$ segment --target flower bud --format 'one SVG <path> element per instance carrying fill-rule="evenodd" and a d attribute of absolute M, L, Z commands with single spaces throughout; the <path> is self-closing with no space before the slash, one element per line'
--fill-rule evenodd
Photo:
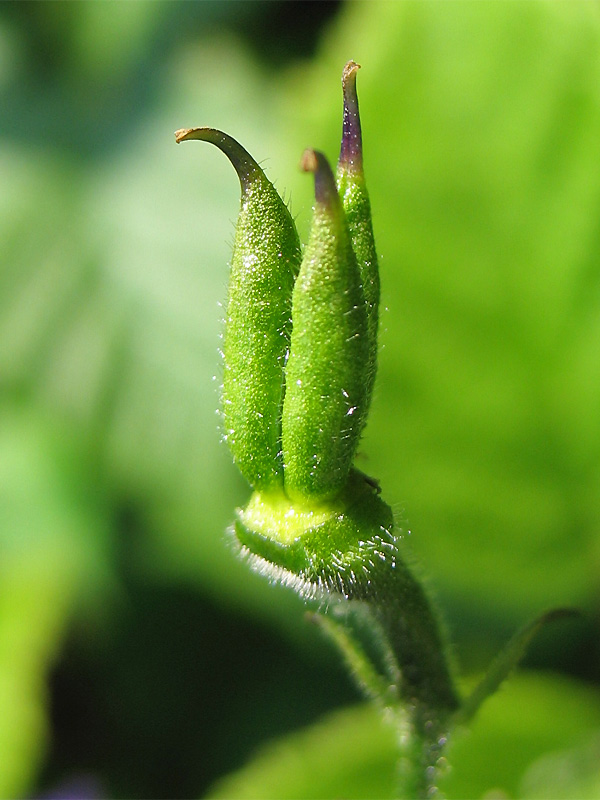
<path fill-rule="evenodd" d="M 229 284 L 223 349 L 224 365 L 222 396 L 224 435 L 237 465 L 251 485 L 263 492 L 280 488 L 284 484 L 281 450 L 281 418 L 284 389 L 284 367 L 288 352 L 291 328 L 291 294 L 301 257 L 298 235 L 289 211 L 257 163 L 238 142 L 226 134 L 212 128 L 194 128 L 176 132 L 176 142 L 197 139 L 211 142 L 223 151 L 237 172 L 241 186 L 241 206 L 236 228 Z"/>
<path fill-rule="evenodd" d="M 315 175 L 315 205 L 311 231 L 292 296 L 292 333 L 289 358 L 286 368 L 286 392 L 283 406 L 282 435 L 285 493 L 292 501 L 320 503 L 335 497 L 346 484 L 367 410 L 366 396 L 369 368 L 369 348 L 367 334 L 367 306 L 345 216 L 330 167 L 322 153 L 306 150 L 301 167 Z"/>
<path fill-rule="evenodd" d="M 367 331 L 369 346 L 369 369 L 367 379 L 367 405 L 370 401 L 376 372 L 377 360 L 378 311 L 380 295 L 380 285 L 377 256 L 372 225 L 370 202 L 366 186 L 363 168 L 362 136 L 358 100 L 356 89 L 356 73 L 361 66 L 350 60 L 344 68 L 342 77 L 343 95 L 343 132 L 336 177 L 338 189 L 346 216 L 353 247 L 360 272 L 367 309 Z"/>

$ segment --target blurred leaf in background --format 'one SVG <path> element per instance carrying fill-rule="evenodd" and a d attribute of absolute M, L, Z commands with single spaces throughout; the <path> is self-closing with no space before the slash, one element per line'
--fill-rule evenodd
<path fill-rule="evenodd" d="M 297 658 L 293 631 L 306 641 L 300 605 L 282 591 L 276 604 L 269 588 L 235 561 L 223 534 L 245 490 L 219 441 L 217 422 L 220 317 L 238 195 L 235 177 L 209 152 L 201 182 L 174 144 L 172 131 L 183 122 L 209 117 L 258 142 L 270 100 L 266 67 L 256 63 L 234 33 L 245 19 L 257 26 L 272 13 L 263 4 L 46 4 L 3 5 L 0 36 L 7 76 L 1 98 L 0 160 L 4 184 L 0 222 L 4 246 L 1 266 L 0 371 L 11 451 L 25 448 L 21 460 L 37 469 L 36 447 L 47 466 L 38 480 L 24 465 L 5 486 L 10 512 L 1 533 L 8 543 L 24 539 L 57 595 L 35 606 L 42 589 L 27 570 L 27 549 L 18 563 L 2 552 L 2 562 L 27 602 L 6 582 L 6 598 L 20 610 L 16 620 L 6 612 L 7 693 L 16 709 L 3 716 L 2 740 L 22 749 L 21 763 L 0 768 L 0 795 L 13 796 L 62 784 L 78 774 L 91 775 L 106 794 L 134 796 L 193 795 L 221 772 L 240 764 L 255 740 L 309 721 L 325 708 L 352 696 L 337 664 L 317 647 Z M 44 497 L 73 482 L 72 499 L 64 490 L 54 503 L 64 508 L 65 522 L 56 521 L 57 557 L 45 557 Z M 64 475 L 63 460 L 48 444 L 48 436 L 68 436 L 82 467 Z M 96 562 L 77 557 L 80 540 L 88 548 L 106 547 L 106 576 L 95 584 Z M 39 626 L 40 646 L 27 648 L 29 679 L 11 642 L 18 633 L 28 641 Z M 278 625 L 288 644 L 251 619 L 258 608 Z M 318 668 L 329 669 L 340 689 L 313 686 Z M 285 673 L 296 689 L 267 680 Z M 79 499 L 79 482 L 92 502 L 91 509 Z M 41 494 L 36 487 L 44 477 L 51 481 Z M 39 531 L 28 520 L 35 508 Z"/>
<path fill-rule="evenodd" d="M 313 68 L 314 81 L 296 75 L 287 109 L 299 111 L 289 129 L 309 128 L 320 146 L 336 139 L 336 87 L 317 90 L 348 48 L 364 66 L 359 76 L 366 142 L 366 167 L 372 190 L 385 305 L 378 396 L 363 448 L 370 468 L 403 504 L 414 535 L 413 544 L 446 600 L 476 625 L 496 623 L 500 632 L 549 605 L 594 603 L 598 582 L 600 372 L 598 368 L 600 263 L 596 251 L 600 233 L 600 191 L 595 146 L 600 128 L 598 9 L 585 3 L 384 4 L 350 7 Z"/>
<path fill-rule="evenodd" d="M 487 797 L 567 797 L 596 798 L 600 771 L 597 759 L 600 696 L 563 678 L 524 674 L 514 678 L 506 689 L 489 701 L 468 733 L 459 732 L 442 764 L 439 786 L 443 796 L 453 800 Z M 322 797 L 396 798 L 394 778 L 396 754 L 393 729 L 370 708 L 363 706 L 333 713 L 310 728 L 281 739 L 259 751 L 255 759 L 238 772 L 218 782 L 209 793 L 210 798 L 236 797 L 245 800 L 274 797 L 290 800 L 317 800 Z M 565 754 L 560 751 L 565 740 L 579 745 Z"/>
<path fill-rule="evenodd" d="M 335 658 L 306 624 L 296 598 L 248 573 L 229 550 L 224 532 L 247 492 L 218 439 L 219 333 L 238 195 L 237 180 L 220 154 L 209 147 L 176 148 L 171 132 L 184 125 L 216 125 L 243 142 L 291 204 L 305 233 L 312 201 L 310 182 L 295 169 L 305 145 L 336 155 L 341 125 L 340 69 L 350 57 L 358 61 L 366 166 L 383 271 L 382 351 L 373 412 L 361 449 L 362 469 L 377 476 L 397 505 L 400 526 L 439 595 L 465 669 L 479 670 L 513 629 L 552 605 L 578 605 L 586 621 L 547 632 L 530 658 L 530 668 L 566 672 L 570 680 L 533 673 L 499 695 L 466 739 L 458 740 L 447 795 L 457 797 L 502 787 L 508 796 L 543 797 L 545 763 L 583 765 L 563 796 L 597 796 L 597 774 L 591 767 L 600 718 L 595 685 L 600 679 L 598 638 L 600 425 L 600 170 L 600 21 L 597 7 L 586 2 L 453 4 L 370 2 L 341 3 L 218 2 L 6 3 L 0 6 L 0 373 L 2 419 L 0 427 L 0 700 L 1 796 L 47 792 L 78 775 L 91 776 L 102 796 L 199 796 L 215 779 L 241 767 L 260 743 L 315 721 L 324 712 L 357 699 Z M 366 759 L 362 797 L 381 793 L 387 742 L 376 720 L 357 725 Z M 273 746 L 307 754 L 298 768 L 305 773 L 335 721 Z M 239 773 L 238 796 L 291 796 L 263 773 Z M 314 796 L 352 796 L 331 759 Z M 567 722 L 553 728 L 545 707 Z"/>

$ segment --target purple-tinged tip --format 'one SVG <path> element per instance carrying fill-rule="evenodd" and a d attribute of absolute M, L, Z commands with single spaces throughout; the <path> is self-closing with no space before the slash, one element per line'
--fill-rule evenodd
<path fill-rule="evenodd" d="M 175 131 L 175 140 L 177 144 L 184 141 L 197 140 L 206 141 L 215 145 L 225 154 L 238 174 L 242 190 L 245 191 L 252 182 L 263 175 L 261 168 L 248 152 L 232 137 L 219 130 L 208 127 L 195 127 L 197 128 L 182 129 Z"/>
<path fill-rule="evenodd" d="M 300 166 L 303 171 L 313 173 L 315 177 L 315 199 L 317 203 L 329 206 L 339 203 L 339 199 L 335 181 L 331 168 L 326 158 L 321 152 L 310 149 L 306 149 L 303 154 Z"/>
<path fill-rule="evenodd" d="M 343 132 L 338 165 L 342 168 L 362 171 L 362 138 L 359 109 L 356 87 L 356 74 L 361 65 L 353 61 L 349 61 L 344 67 L 342 75 L 343 101 L 344 105 L 343 112 Z"/>

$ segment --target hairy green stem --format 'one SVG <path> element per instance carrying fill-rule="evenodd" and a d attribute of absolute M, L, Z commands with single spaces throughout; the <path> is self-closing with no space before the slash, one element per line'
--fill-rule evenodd
<path fill-rule="evenodd" d="M 328 611 L 332 620 L 321 625 L 338 645 L 362 688 L 381 705 L 392 710 L 399 725 L 398 735 L 402 753 L 399 769 L 406 796 L 426 797 L 434 784 L 436 765 L 445 740 L 450 718 L 460 704 L 448 667 L 440 628 L 428 597 L 401 557 L 398 538 L 394 535 L 392 512 L 380 497 L 374 483 L 354 469 L 342 496 L 316 513 L 296 508 L 283 498 L 277 503 L 255 494 L 245 510 L 239 511 L 234 530 L 243 554 L 257 571 L 292 587 L 305 598 L 320 601 Z"/>

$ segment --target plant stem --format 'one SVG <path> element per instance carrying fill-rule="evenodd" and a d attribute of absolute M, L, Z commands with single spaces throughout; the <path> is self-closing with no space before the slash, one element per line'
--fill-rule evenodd
<path fill-rule="evenodd" d="M 442 747 L 438 738 L 435 742 L 430 741 L 417 728 L 411 716 L 414 707 L 405 704 L 398 692 L 401 677 L 394 664 L 387 657 L 386 676 L 380 674 L 362 646 L 344 623 L 334 619 L 332 615 L 315 613 L 309 616 L 338 647 L 350 672 L 363 692 L 378 708 L 385 722 L 393 726 L 398 750 L 398 757 L 396 773 L 397 800 L 413 800 L 417 798 L 429 798 L 433 795 L 436 766 Z M 394 681 L 388 680 L 395 674 Z"/>
<path fill-rule="evenodd" d="M 383 670 L 387 679 L 385 695 L 375 699 L 393 721 L 397 732 L 399 754 L 398 765 L 399 797 L 409 800 L 416 798 L 429 798 L 434 795 L 438 763 L 446 741 L 451 716 L 460 705 L 448 668 L 438 625 L 423 589 L 402 562 L 397 562 L 393 572 L 388 578 L 389 584 L 382 591 L 383 576 L 361 585 L 354 595 L 365 607 L 366 615 L 371 621 L 371 634 L 377 637 L 383 657 Z M 377 685 L 371 680 L 370 686 Z M 377 587 L 371 594 L 372 587 Z"/>

